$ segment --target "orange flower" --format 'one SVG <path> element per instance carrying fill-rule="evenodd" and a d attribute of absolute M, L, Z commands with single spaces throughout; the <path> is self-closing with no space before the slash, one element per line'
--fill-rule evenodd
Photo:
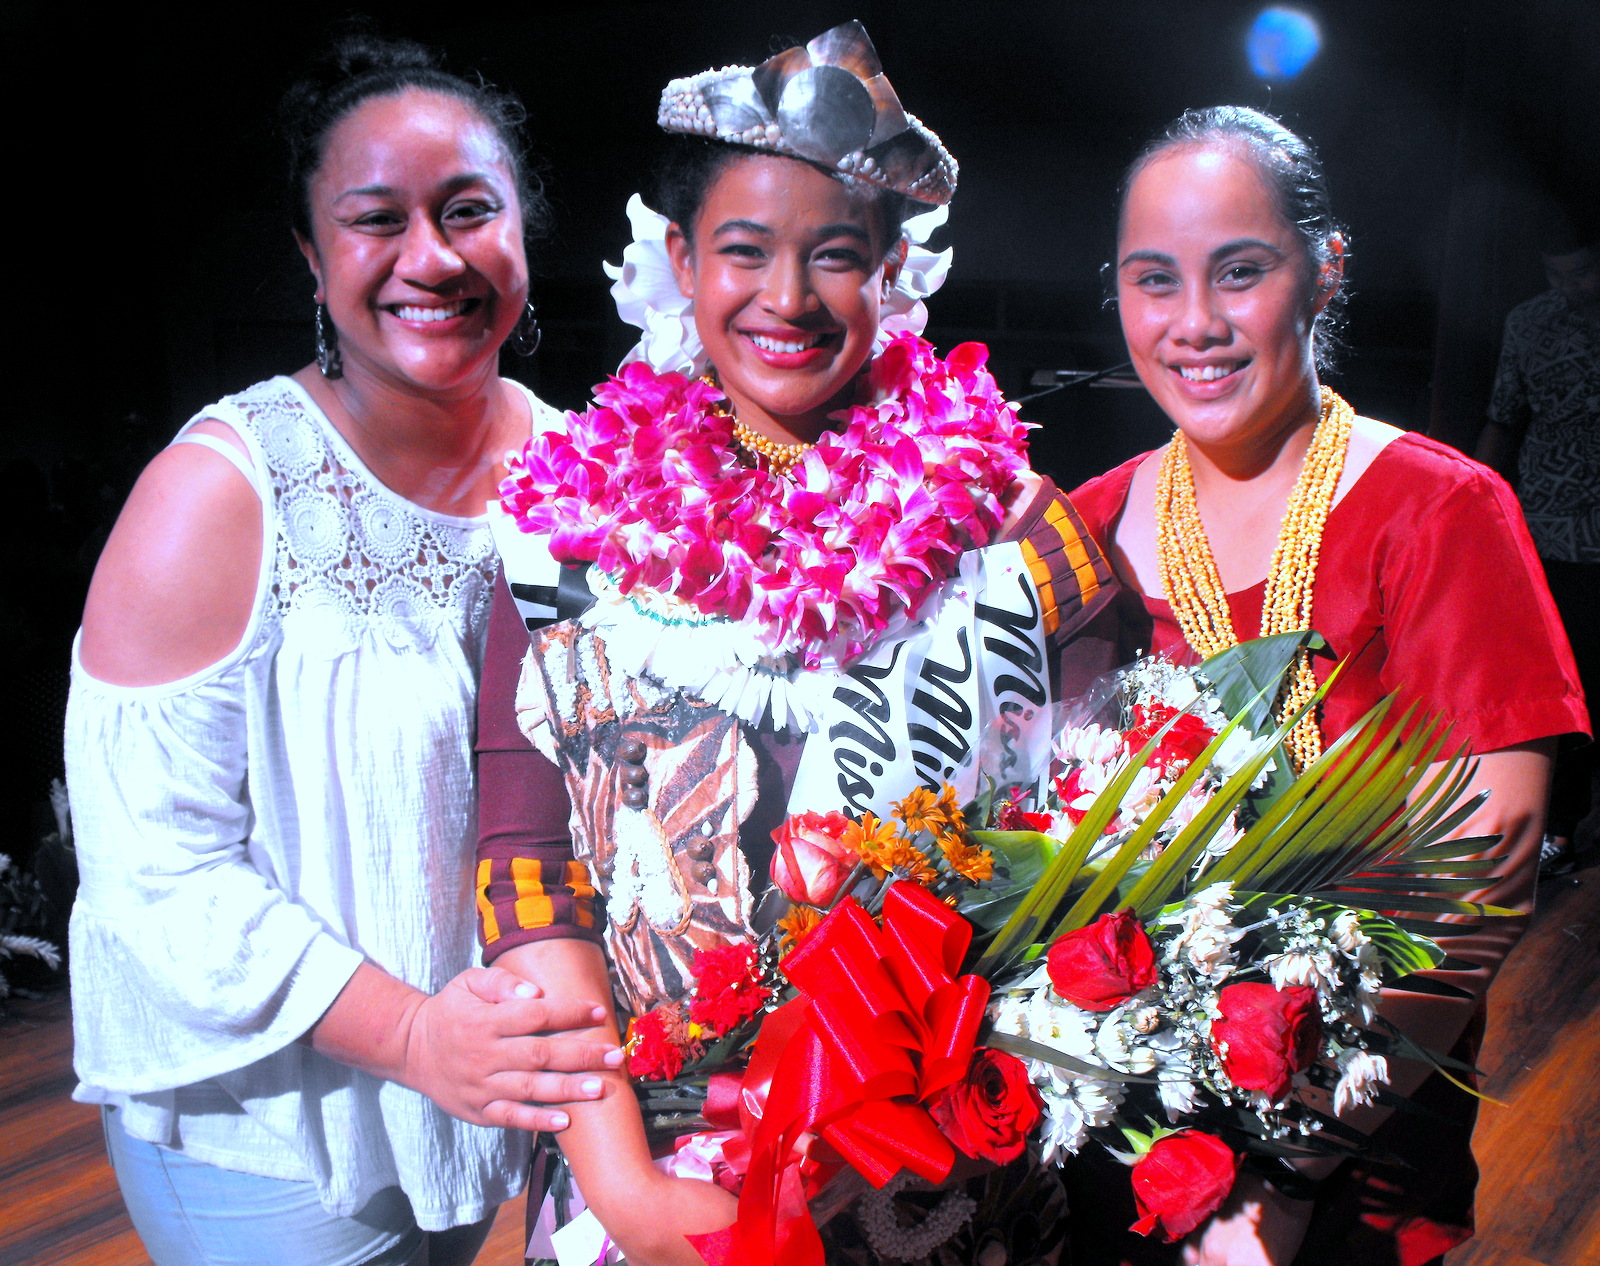
<path fill-rule="evenodd" d="M 955 789 L 951 784 L 945 783 L 934 807 L 937 812 L 949 826 L 961 830 L 965 830 L 964 814 L 956 799 Z"/>
<path fill-rule="evenodd" d="M 954 872 L 973 883 L 981 883 L 993 877 L 994 861 L 991 851 L 972 845 L 964 836 L 952 832 L 940 836 L 939 843 L 945 857 Z"/>
<path fill-rule="evenodd" d="M 891 824 L 882 822 L 870 813 L 864 813 L 858 822 L 853 822 L 841 836 L 842 843 L 855 851 L 872 870 L 876 877 L 883 878 L 886 868 L 879 859 L 884 854 L 901 843 L 897 829 Z"/>
<path fill-rule="evenodd" d="M 877 858 L 868 860 L 868 865 L 872 867 L 877 877 L 884 878 L 890 871 L 899 870 L 904 877 L 930 888 L 939 877 L 922 852 L 909 842 L 900 839 L 894 847 L 879 854 Z M 877 870 L 880 864 L 884 867 L 881 875 Z"/>
<path fill-rule="evenodd" d="M 905 798 L 893 805 L 892 814 L 903 822 L 911 833 L 925 831 L 936 833 L 945 823 L 945 818 L 939 810 L 933 794 L 924 787 L 916 787 Z"/>
<path fill-rule="evenodd" d="M 812 907 L 804 905 L 793 906 L 789 913 L 778 920 L 778 925 L 782 932 L 783 943 L 786 949 L 798 945 L 820 922 L 822 918 L 821 912 Z"/>

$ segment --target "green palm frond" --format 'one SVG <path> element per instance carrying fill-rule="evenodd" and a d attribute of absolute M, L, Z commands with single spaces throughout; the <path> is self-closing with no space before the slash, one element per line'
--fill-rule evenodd
<path fill-rule="evenodd" d="M 1469 924 L 1435 925 L 1426 915 L 1464 915 L 1476 919 L 1517 913 L 1468 899 L 1486 883 L 1496 861 L 1482 856 L 1498 838 L 1448 839 L 1482 804 L 1483 794 L 1462 800 L 1477 768 L 1466 746 L 1452 747 L 1449 727 L 1385 698 L 1296 777 L 1282 744 L 1296 723 L 1324 697 L 1344 667 L 1341 663 L 1305 707 L 1273 724 L 1272 703 L 1300 645 L 1322 646 L 1315 634 L 1292 634 L 1241 644 L 1199 666 L 1232 720 L 1113 854 L 1090 863 L 1090 854 L 1170 727 L 1171 720 L 1112 778 L 1025 895 L 1007 897 L 1017 903 L 974 968 L 981 974 L 1041 952 L 1043 945 L 1112 909 L 1130 908 L 1145 921 L 1202 885 L 1225 880 L 1252 900 L 1310 902 L 1356 911 L 1392 975 L 1436 968 L 1444 958 L 1431 937 L 1470 930 Z M 1227 738 L 1240 726 L 1263 735 L 1256 749 L 1154 860 L 1141 868 L 1142 858 Z M 1200 865 L 1236 812 L 1244 833 L 1220 857 Z"/>

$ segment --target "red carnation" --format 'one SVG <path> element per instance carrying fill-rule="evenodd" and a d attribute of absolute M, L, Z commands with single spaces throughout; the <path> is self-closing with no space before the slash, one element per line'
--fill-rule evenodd
<path fill-rule="evenodd" d="M 1139 1219 L 1130 1229 L 1146 1236 L 1159 1227 L 1170 1244 L 1192 1231 L 1221 1206 L 1233 1187 L 1240 1160 L 1220 1138 L 1190 1129 L 1158 1140 L 1133 1168 L 1131 1178 Z"/>
<path fill-rule="evenodd" d="M 1043 1103 L 1022 1062 L 1006 1053 L 986 1048 L 975 1049 L 966 1078 L 940 1092 L 929 1105 L 929 1111 L 945 1136 L 968 1157 L 998 1164 L 1008 1163 L 1021 1154 L 1029 1134 L 1041 1119 Z"/>
<path fill-rule="evenodd" d="M 706 950 L 696 950 L 690 967 L 696 982 L 695 994 L 689 1005 L 689 1020 L 702 1026 L 710 1037 L 721 1036 L 761 1009 L 773 992 L 761 983 L 755 968 L 756 956 L 754 948 L 748 944 L 729 944 Z"/>
<path fill-rule="evenodd" d="M 1062 935 L 1049 950 L 1046 969 L 1056 992 L 1070 1003 L 1090 1011 L 1107 1011 L 1153 983 L 1156 978 L 1155 953 L 1142 924 L 1131 911 L 1103 915 L 1086 927 Z"/>
<path fill-rule="evenodd" d="M 1015 800 L 1004 803 L 998 816 L 997 829 L 1005 831 L 1023 831 L 1048 832 L 1053 824 L 1053 814 L 1024 811 Z"/>
<path fill-rule="evenodd" d="M 1217 734 L 1193 715 L 1160 703 L 1146 705 L 1135 705 L 1133 712 L 1135 725 L 1124 735 L 1130 751 L 1139 751 L 1169 720 L 1174 722 L 1157 746 L 1150 761 L 1161 773 L 1181 771 L 1200 755 Z"/>
<path fill-rule="evenodd" d="M 840 841 L 852 822 L 838 810 L 824 814 L 809 811 L 789 817 L 771 834 L 776 847 L 771 864 L 771 876 L 774 884 L 793 901 L 825 908 L 830 904 L 857 861 L 856 853 Z"/>
<path fill-rule="evenodd" d="M 631 1020 L 628 1033 L 628 1069 L 630 1076 L 639 1079 L 670 1080 L 678 1075 L 684 1065 L 684 1052 L 672 1039 L 670 1033 L 673 1017 L 669 1016 L 666 1008 L 656 1008 Z"/>
<path fill-rule="evenodd" d="M 1310 1067 L 1321 1051 L 1322 1027 L 1316 992 L 1312 987 L 1296 985 L 1280 990 L 1268 984 L 1247 982 L 1229 985 L 1219 992 L 1218 1005 L 1222 1018 L 1211 1023 L 1211 1040 L 1232 1083 L 1242 1088 L 1261 1090 L 1277 1103 L 1289 1092 L 1293 1075 Z"/>

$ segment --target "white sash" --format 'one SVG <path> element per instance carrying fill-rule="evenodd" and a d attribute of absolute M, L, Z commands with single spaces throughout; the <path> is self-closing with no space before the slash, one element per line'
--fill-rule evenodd
<path fill-rule="evenodd" d="M 790 813 L 836 810 L 888 817 L 890 806 L 918 785 L 936 792 L 948 781 L 963 804 L 978 793 L 980 772 L 1004 787 L 1032 782 L 1047 764 L 1050 740 L 1050 675 L 1040 598 L 1018 543 L 1006 542 L 963 554 L 956 573 L 928 599 L 922 621 L 882 640 L 850 668 L 827 667 L 780 676 L 751 667 L 750 630 L 727 621 L 682 627 L 637 613 L 627 602 L 602 602 L 581 617 L 604 637 L 613 664 L 704 699 L 754 724 L 767 715 L 778 727 L 810 730 L 789 802 Z M 577 615 L 590 596 L 580 568 L 563 567 L 550 556 L 547 537 L 524 534 L 497 503 L 490 503 L 490 522 L 518 611 L 530 629 Z"/>
<path fill-rule="evenodd" d="M 806 742 L 789 802 L 789 812 L 840 810 L 853 816 L 867 811 L 886 818 L 891 804 L 919 785 L 936 792 L 948 781 L 963 804 L 979 791 L 980 771 L 1004 786 L 1032 781 L 1047 759 L 1050 739 L 1050 676 L 1040 600 L 1017 543 L 1005 543 L 963 555 L 959 570 L 938 595 L 938 608 L 902 638 L 886 639 L 847 670 L 826 670 L 816 675 L 831 678 L 818 732 Z"/>

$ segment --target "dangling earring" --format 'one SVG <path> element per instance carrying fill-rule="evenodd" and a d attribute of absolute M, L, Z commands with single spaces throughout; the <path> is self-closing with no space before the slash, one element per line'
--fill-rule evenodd
<path fill-rule="evenodd" d="M 542 331 L 537 323 L 535 305 L 530 301 L 508 339 L 509 346 L 516 354 L 526 357 L 533 355 L 539 346 L 542 339 Z"/>
<path fill-rule="evenodd" d="M 343 377 L 342 358 L 339 349 L 337 331 L 327 314 L 326 304 L 317 303 L 315 313 L 315 336 L 316 358 L 319 370 L 326 379 L 335 380 Z"/>

